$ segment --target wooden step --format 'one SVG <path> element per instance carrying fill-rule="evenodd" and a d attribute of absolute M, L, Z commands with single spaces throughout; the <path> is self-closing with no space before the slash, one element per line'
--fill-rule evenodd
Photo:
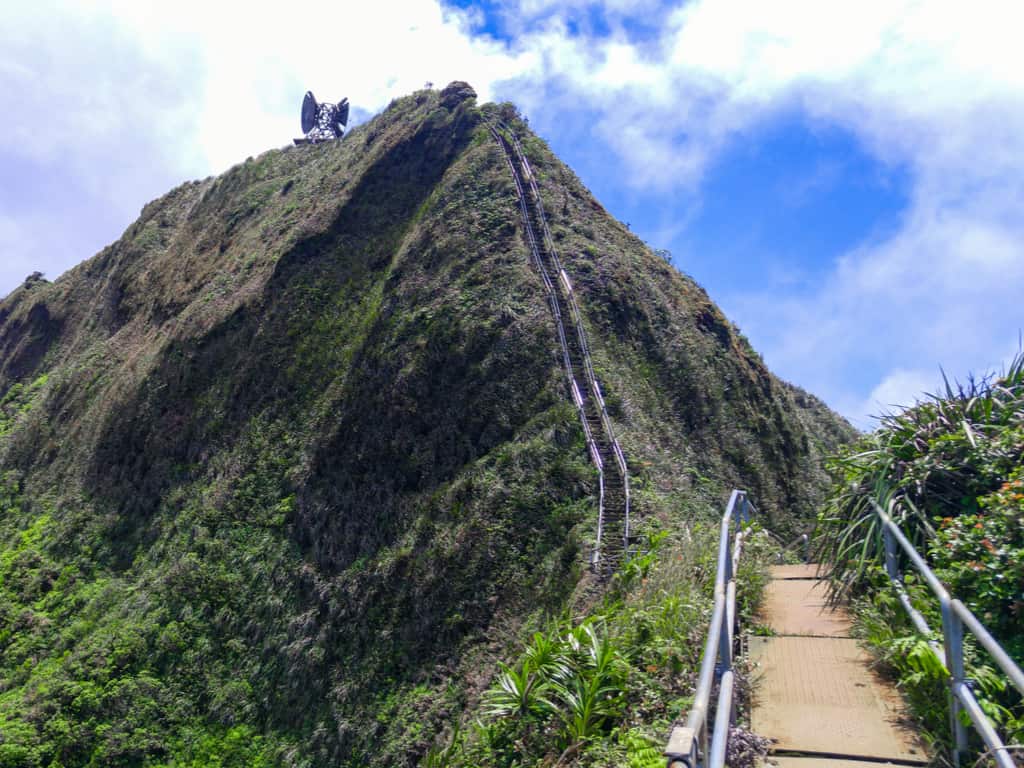
<path fill-rule="evenodd" d="M 848 634 L 851 621 L 843 609 L 832 610 L 824 605 L 824 583 L 811 579 L 790 577 L 797 570 L 782 566 L 769 586 L 761 619 L 779 633 L 776 637 L 750 637 L 748 643 L 758 682 L 753 696 L 752 729 L 773 740 L 774 750 L 878 761 L 927 762 L 927 754 L 916 733 L 909 727 L 901 699 L 894 686 L 874 669 L 868 656 Z"/>

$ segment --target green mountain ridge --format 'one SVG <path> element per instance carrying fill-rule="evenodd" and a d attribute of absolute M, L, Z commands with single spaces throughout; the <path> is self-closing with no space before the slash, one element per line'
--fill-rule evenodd
<path fill-rule="evenodd" d="M 235 756 L 223 765 L 416 765 L 436 737 L 476 703 L 499 661 L 513 653 L 525 631 L 566 610 L 584 612 L 603 588 L 585 570 L 596 523 L 595 476 L 565 383 L 552 317 L 528 254 L 512 178 L 486 123 L 501 118 L 517 131 L 536 174 L 554 239 L 575 287 L 611 416 L 631 467 L 637 530 L 677 528 L 714 511 L 731 486 L 748 488 L 773 531 L 792 535 L 811 519 L 827 485 L 820 459 L 855 432 L 817 399 L 776 379 L 699 286 L 664 262 L 606 211 L 508 105 L 483 105 L 457 90 L 414 92 L 338 142 L 270 151 L 213 179 L 185 184 L 146 206 L 120 240 L 52 283 L 31 278 L 0 305 L 0 765 L 205 765 L 214 753 Z"/>

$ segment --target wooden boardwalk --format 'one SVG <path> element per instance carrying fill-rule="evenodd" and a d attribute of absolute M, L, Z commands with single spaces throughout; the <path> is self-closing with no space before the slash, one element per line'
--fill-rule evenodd
<path fill-rule="evenodd" d="M 893 686 L 870 669 L 868 656 L 850 636 L 850 619 L 843 610 L 833 611 L 824 605 L 824 585 L 816 579 L 816 565 L 774 567 L 761 618 L 775 632 L 773 637 L 750 637 L 750 659 L 754 666 L 754 698 L 751 718 L 753 731 L 773 740 L 770 762 L 782 768 L 868 768 L 891 762 L 898 765 L 927 763 L 927 754 L 915 732 L 908 725 L 900 696 Z"/>

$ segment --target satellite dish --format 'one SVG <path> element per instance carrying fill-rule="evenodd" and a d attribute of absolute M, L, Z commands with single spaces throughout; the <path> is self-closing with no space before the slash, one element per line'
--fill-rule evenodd
<path fill-rule="evenodd" d="M 325 103 L 319 104 L 311 91 L 307 91 L 303 101 L 301 113 L 301 122 L 304 138 L 293 140 L 296 145 L 314 144 L 324 141 L 341 138 L 349 116 L 349 106 L 347 97 L 337 104 Z"/>
<path fill-rule="evenodd" d="M 301 113 L 301 125 L 303 133 L 308 133 L 315 128 L 318 109 L 318 105 L 316 99 L 311 91 L 307 91 L 303 101 Z"/>

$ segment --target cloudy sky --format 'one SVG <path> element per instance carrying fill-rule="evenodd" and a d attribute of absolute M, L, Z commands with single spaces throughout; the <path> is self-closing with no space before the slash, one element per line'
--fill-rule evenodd
<path fill-rule="evenodd" d="M 298 106 L 307 88 L 326 101 L 348 96 L 357 123 L 426 82 L 470 81 L 485 99 L 514 100 L 541 134 L 617 217 L 707 288 L 779 375 L 817 394 L 865 429 L 872 415 L 937 387 L 941 365 L 952 378 L 999 367 L 1018 349 L 1024 276 L 1024 3 L 875 0 L 604 0 L 495 0 L 483 4 L 429 0 L 279 4 L 121 1 L 0 3 L 0 296 L 36 269 L 53 278 L 117 238 L 146 202 L 184 180 L 208 176 L 297 136 Z"/>

